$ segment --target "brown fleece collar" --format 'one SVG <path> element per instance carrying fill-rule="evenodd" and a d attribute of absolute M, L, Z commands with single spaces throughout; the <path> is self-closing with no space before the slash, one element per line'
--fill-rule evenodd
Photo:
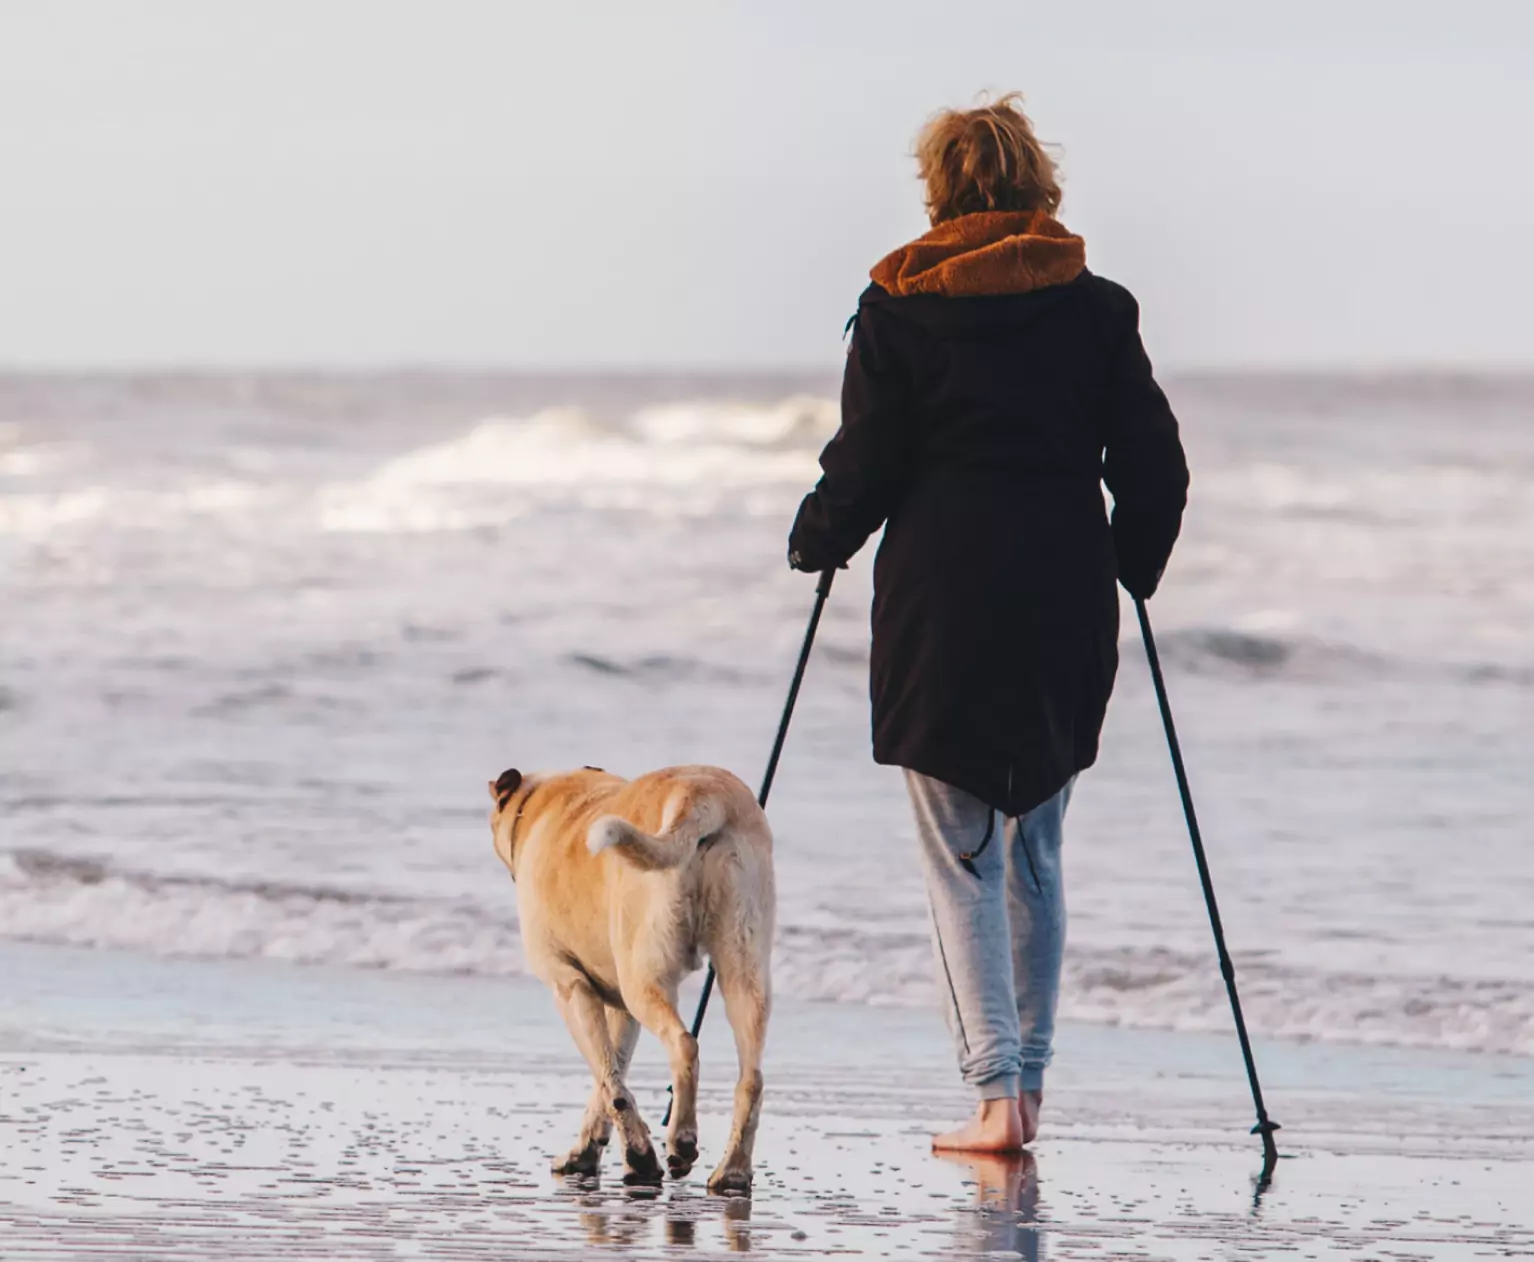
<path fill-rule="evenodd" d="M 1022 212 L 999 211 L 969 214 L 941 223 L 922 236 L 886 256 L 871 271 L 871 279 L 893 296 L 925 294 L 953 297 L 1013 294 L 1071 282 L 1085 269 L 1085 243 L 1044 211 Z"/>

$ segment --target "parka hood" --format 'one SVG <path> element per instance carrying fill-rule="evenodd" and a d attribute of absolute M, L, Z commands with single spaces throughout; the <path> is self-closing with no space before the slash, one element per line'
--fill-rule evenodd
<path fill-rule="evenodd" d="M 930 295 L 946 297 L 964 297 L 1018 294 L 1069 283 L 1085 270 L 1085 242 L 1044 211 L 1020 212 L 1000 211 L 968 214 L 942 223 L 886 256 L 870 271 L 871 279 L 892 296 Z"/>

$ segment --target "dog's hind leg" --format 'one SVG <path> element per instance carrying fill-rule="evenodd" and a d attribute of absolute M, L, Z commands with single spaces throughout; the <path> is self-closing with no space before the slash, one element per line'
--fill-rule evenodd
<path fill-rule="evenodd" d="M 593 1090 L 586 1108 L 578 1141 L 562 1161 L 557 1161 L 553 1167 L 556 1174 L 595 1174 L 599 1169 L 603 1151 L 609 1142 L 612 1124 L 607 1091 L 600 1083 Z M 642 1027 L 623 1009 L 607 1006 L 606 1022 L 620 1080 L 625 1076 Z"/>
<path fill-rule="evenodd" d="M 674 1093 L 672 1115 L 667 1137 L 669 1171 L 673 1178 L 681 1178 L 690 1172 L 698 1157 L 696 1107 L 698 1080 L 698 1045 L 675 1009 L 675 994 L 657 984 L 626 981 L 619 970 L 624 998 L 640 1023 L 662 1041 L 668 1051 Z"/>
<path fill-rule="evenodd" d="M 732 1125 L 725 1153 L 708 1182 L 708 1192 L 720 1195 L 750 1193 L 754 1144 L 759 1121 L 763 1082 L 761 1066 L 770 1008 L 770 984 L 764 961 L 731 958 L 734 952 L 725 952 L 715 962 L 726 1011 L 735 1038 L 739 1063 L 739 1078 L 735 1092 Z"/>
<path fill-rule="evenodd" d="M 596 1088 L 623 1142 L 626 1169 L 625 1183 L 652 1183 L 661 1181 L 662 1173 L 647 1130 L 622 1079 L 618 1051 L 611 1037 L 604 1003 L 584 976 L 556 984 L 555 991 L 561 1012 L 594 1077 Z"/>

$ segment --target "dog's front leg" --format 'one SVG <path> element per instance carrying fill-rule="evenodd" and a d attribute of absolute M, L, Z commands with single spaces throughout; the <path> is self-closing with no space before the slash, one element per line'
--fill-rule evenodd
<path fill-rule="evenodd" d="M 595 1175 L 599 1170 L 603 1151 L 609 1141 L 611 1125 L 604 1088 L 597 1086 L 587 1103 L 576 1145 L 561 1159 L 556 1159 L 552 1166 L 553 1173 L 560 1175 Z"/>
<path fill-rule="evenodd" d="M 610 1033 L 608 1015 L 604 1003 L 583 976 L 556 984 L 555 990 L 561 1012 L 593 1075 L 597 1096 L 605 1107 L 623 1142 L 626 1169 L 625 1183 L 658 1183 L 662 1176 L 649 1134 L 623 1081 L 619 1052 Z M 587 1137 L 584 1125 L 582 1139 Z"/>

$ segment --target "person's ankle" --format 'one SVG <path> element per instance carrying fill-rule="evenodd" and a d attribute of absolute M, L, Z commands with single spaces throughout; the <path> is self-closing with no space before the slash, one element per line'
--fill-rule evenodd
<path fill-rule="evenodd" d="M 1042 1088 L 1021 1091 L 1017 1100 L 1018 1112 L 1024 1144 L 1031 1143 L 1036 1137 L 1039 1129 L 1042 1100 Z"/>

